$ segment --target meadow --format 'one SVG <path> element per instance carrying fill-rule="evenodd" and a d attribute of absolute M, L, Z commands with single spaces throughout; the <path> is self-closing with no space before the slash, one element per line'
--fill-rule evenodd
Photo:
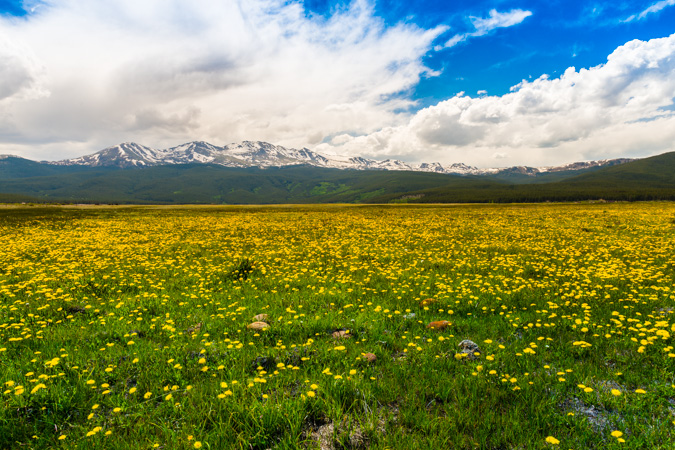
<path fill-rule="evenodd" d="M 602 449 L 675 449 L 675 204 L 670 203 L 521 205 L 222 207 L 0 207 L 0 448 L 160 449 L 352 449 Z"/>

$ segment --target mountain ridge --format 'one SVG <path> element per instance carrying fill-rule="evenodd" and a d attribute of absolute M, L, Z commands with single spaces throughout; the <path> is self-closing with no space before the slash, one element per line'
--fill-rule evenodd
<path fill-rule="evenodd" d="M 245 141 L 218 146 L 202 141 L 193 141 L 166 149 L 156 149 L 132 142 L 125 142 L 85 156 L 57 161 L 41 161 L 46 164 L 66 166 L 113 167 L 125 168 L 175 164 L 213 164 L 235 168 L 258 167 L 263 168 L 296 165 L 310 165 L 315 167 L 358 170 L 390 170 L 440 173 L 458 175 L 524 176 L 531 177 L 558 172 L 584 170 L 622 164 L 635 160 L 630 158 L 620 158 L 568 163 L 564 165 L 540 167 L 518 166 L 483 169 L 461 163 L 453 163 L 445 166 L 437 162 L 414 164 L 410 164 L 396 159 L 374 160 L 358 156 L 354 157 L 322 154 L 306 148 L 298 149 L 284 147 L 260 141 Z"/>
<path fill-rule="evenodd" d="M 125 168 L 113 166 L 55 165 L 36 162 L 16 157 L 0 158 L 0 202 L 124 203 L 129 204 L 250 204 L 321 203 L 453 203 L 573 201 L 595 200 L 622 201 L 651 200 L 675 200 L 675 151 L 614 166 L 572 172 L 544 173 L 536 177 L 537 181 L 523 181 L 524 175 L 514 173 L 504 177 L 467 175 L 393 170 L 346 170 L 318 167 L 306 164 L 277 167 L 226 167 L 222 165 L 196 162 L 184 164 L 165 164 Z M 237 151 L 244 153 L 248 151 L 245 146 Z M 187 151 L 201 152 L 192 146 Z M 144 159 L 156 158 L 148 153 Z"/>

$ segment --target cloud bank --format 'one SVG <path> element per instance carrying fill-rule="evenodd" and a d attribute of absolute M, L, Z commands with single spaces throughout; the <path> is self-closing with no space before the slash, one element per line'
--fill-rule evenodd
<path fill-rule="evenodd" d="M 23 18 L 0 17 L 0 153 L 14 153 L 29 157 L 51 159 L 80 155 L 122 141 L 133 140 L 159 147 L 196 139 L 225 143 L 241 140 L 268 140 L 282 145 L 305 146 L 319 143 L 325 137 L 348 129 L 368 133 L 388 125 L 403 123 L 400 112 L 413 104 L 400 94 L 415 86 L 421 77 L 432 75 L 421 61 L 445 27 L 424 30 L 410 23 L 388 27 L 375 15 L 371 2 L 358 0 L 327 18 L 307 16 L 301 3 L 283 0 L 257 0 L 185 2 L 181 0 L 113 0 L 101 3 L 82 0 L 52 0 L 34 5 L 34 12 Z"/>
<path fill-rule="evenodd" d="M 522 81 L 504 96 L 490 96 L 483 91 L 476 97 L 460 94 L 418 111 L 409 94 L 422 78 L 437 75 L 423 64 L 438 43 L 472 39 L 524 22 L 532 13 L 519 9 L 468 18 L 474 31 L 448 39 L 446 25 L 426 30 L 408 22 L 388 27 L 375 13 L 371 0 L 356 0 L 325 17 L 308 15 L 299 2 L 284 0 L 246 0 L 185 2 L 181 0 L 112 0 L 104 2 L 81 0 L 31 0 L 29 15 L 19 18 L 0 16 L 0 151 L 36 159 L 60 159 L 84 155 L 123 141 L 134 141 L 162 149 L 196 139 L 222 144 L 244 140 L 261 140 L 292 147 L 306 147 L 325 152 L 381 158 L 396 157 L 412 162 L 463 162 L 480 166 L 543 165 L 622 156 L 643 156 L 675 149 L 675 35 L 649 41 L 631 41 L 613 51 L 605 64 L 589 68 L 568 68 L 561 77 Z M 653 14 L 673 3 L 669 0 L 654 3 L 644 14 Z"/>
<path fill-rule="evenodd" d="M 611 158 L 627 155 L 640 156 L 675 150 L 675 33 L 669 37 L 647 41 L 634 40 L 616 49 L 604 64 L 587 69 L 568 68 L 559 78 L 541 77 L 533 81 L 523 81 L 504 96 L 482 96 L 475 98 L 462 94 L 419 111 L 404 125 L 384 128 L 376 132 L 355 137 L 340 135 L 331 142 L 320 145 L 317 149 L 335 153 L 363 154 L 373 157 L 394 157 L 416 162 L 422 154 L 425 160 L 448 162 L 462 161 L 485 167 L 525 164 L 547 165 L 580 160 Z"/>

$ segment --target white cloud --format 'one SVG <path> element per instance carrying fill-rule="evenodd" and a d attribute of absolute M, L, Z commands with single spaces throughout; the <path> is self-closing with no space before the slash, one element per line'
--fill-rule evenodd
<path fill-rule="evenodd" d="M 450 48 L 473 37 L 477 37 L 486 35 L 496 29 L 510 27 L 519 24 L 528 17 L 532 15 L 532 12 L 519 9 L 514 9 L 507 12 L 499 12 L 495 9 L 491 9 L 487 18 L 477 17 L 472 16 L 469 18 L 475 30 L 476 31 L 454 35 L 442 46 L 437 47 L 437 49 L 444 48 Z"/>
<path fill-rule="evenodd" d="M 100 3 L 83 0 L 52 0 L 34 4 L 35 12 L 24 19 L 0 18 L 0 60 L 0 154 L 9 152 L 33 158 L 55 159 L 85 154 L 122 141 L 132 140 L 160 148 L 198 138 L 220 144 L 246 139 L 265 140 L 284 145 L 303 146 L 343 132 L 370 133 L 385 126 L 405 123 L 399 111 L 413 104 L 398 94 L 416 86 L 421 76 L 435 75 L 421 61 L 445 26 L 425 30 L 409 23 L 387 28 L 367 0 L 356 0 L 330 17 L 307 17 L 299 1 L 253 0 L 187 2 L 180 0 L 112 0 Z"/>
<path fill-rule="evenodd" d="M 637 20 L 642 20 L 649 15 L 660 11 L 667 7 L 675 5 L 675 0 L 661 0 L 651 5 L 647 8 L 638 14 L 633 14 L 623 21 L 625 22 L 629 22 Z"/>
<path fill-rule="evenodd" d="M 640 156 L 675 150 L 675 113 L 673 109 L 675 90 L 675 33 L 669 37 L 647 41 L 633 40 L 618 48 L 609 56 L 605 64 L 587 69 L 568 68 L 562 76 L 552 79 L 544 75 L 533 81 L 523 81 L 505 95 L 473 98 L 462 94 L 419 111 L 404 125 L 384 128 L 374 133 L 357 137 L 339 146 L 323 144 L 316 148 L 379 157 L 399 157 L 409 160 L 437 160 L 444 163 L 462 162 L 483 166 L 506 165 L 533 164 L 541 165 L 562 163 L 577 160 L 600 159 L 627 155 Z"/>
<path fill-rule="evenodd" d="M 42 70 L 29 50 L 13 42 L 6 36 L 0 33 L 0 101 L 12 98 L 37 98 L 49 94 L 41 88 Z"/>

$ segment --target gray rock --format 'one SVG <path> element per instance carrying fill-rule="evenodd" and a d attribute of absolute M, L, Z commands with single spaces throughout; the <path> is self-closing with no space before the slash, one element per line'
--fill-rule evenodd
<path fill-rule="evenodd" d="M 469 359 L 479 359 L 481 351 L 478 345 L 474 342 L 470 340 L 466 339 L 459 343 L 460 350 L 462 354 L 467 354 Z"/>

